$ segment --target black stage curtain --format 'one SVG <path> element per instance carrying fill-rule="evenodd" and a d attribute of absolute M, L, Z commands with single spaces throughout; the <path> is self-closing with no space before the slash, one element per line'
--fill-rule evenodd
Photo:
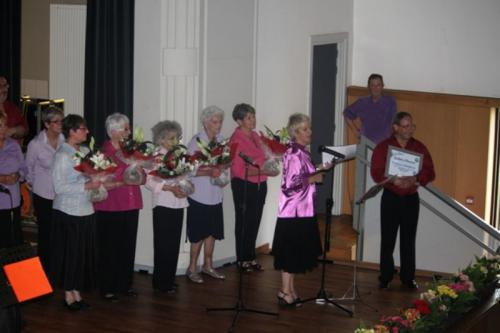
<path fill-rule="evenodd" d="M 4 76 L 8 79 L 10 86 L 8 99 L 14 103 L 19 104 L 20 90 L 20 43 L 21 21 L 21 0 L 0 0 L 0 30 L 2 33 L 1 39 L 0 66 L 0 76 Z"/>
<path fill-rule="evenodd" d="M 133 121 L 133 64 L 134 42 L 134 10 L 135 0 L 87 0 L 86 40 L 85 80 L 84 101 L 84 116 L 90 131 L 98 144 L 102 143 L 106 139 L 105 120 L 108 115 L 117 112 L 125 114 Z"/>

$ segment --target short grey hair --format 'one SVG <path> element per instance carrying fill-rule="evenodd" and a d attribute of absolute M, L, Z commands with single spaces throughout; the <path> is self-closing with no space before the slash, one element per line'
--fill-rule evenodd
<path fill-rule="evenodd" d="M 291 139 L 294 139 L 297 133 L 298 128 L 304 123 L 306 122 L 310 122 L 310 117 L 304 114 L 298 113 L 294 113 L 296 114 L 292 114 L 289 118 L 288 125 L 287 124 L 288 133 Z"/>
<path fill-rule="evenodd" d="M 241 120 L 243 120 L 246 116 L 246 115 L 250 113 L 255 115 L 255 108 L 250 105 L 245 103 L 235 105 L 233 110 L 232 115 L 234 121 Z"/>
<path fill-rule="evenodd" d="M 200 120 L 203 125 L 213 118 L 219 116 L 223 121 L 224 117 L 224 111 L 220 108 L 216 106 L 212 105 L 207 107 L 203 109 L 200 116 Z"/>
<path fill-rule="evenodd" d="M 163 139 L 169 136 L 175 136 L 179 139 L 182 135 L 182 130 L 181 126 L 178 122 L 174 121 L 164 120 L 166 121 L 161 121 L 154 125 L 152 129 L 153 141 L 156 144 L 160 144 Z"/>
<path fill-rule="evenodd" d="M 125 124 L 130 123 L 129 119 L 126 115 L 119 113 L 113 113 L 106 118 L 105 125 L 106 130 L 108 137 L 110 137 L 111 139 L 113 129 L 114 130 L 120 130 L 124 128 Z"/>
<path fill-rule="evenodd" d="M 42 112 L 42 121 L 45 125 L 45 123 L 49 123 L 55 119 L 56 117 L 60 117 L 62 121 L 64 117 L 64 113 L 62 109 L 56 106 L 52 105 Z"/>

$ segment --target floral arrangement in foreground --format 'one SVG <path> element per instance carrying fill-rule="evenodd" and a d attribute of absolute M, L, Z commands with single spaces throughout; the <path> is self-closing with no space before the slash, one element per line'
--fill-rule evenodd
<path fill-rule="evenodd" d="M 380 323 L 370 328 L 357 328 L 354 333 L 395 333 L 418 332 L 431 332 L 444 327 L 451 315 L 456 315 L 465 313 L 479 303 L 481 298 L 489 294 L 496 285 L 500 271 L 500 255 L 491 258 L 483 257 L 476 257 L 476 261 L 468 266 L 452 278 L 432 281 L 427 290 L 420 295 L 420 299 L 416 300 L 409 308 L 403 309 L 399 315 L 391 316 L 384 316 L 380 319 Z"/>

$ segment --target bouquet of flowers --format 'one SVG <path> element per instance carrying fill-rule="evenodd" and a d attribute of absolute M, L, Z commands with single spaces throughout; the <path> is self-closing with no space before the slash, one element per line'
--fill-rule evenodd
<path fill-rule="evenodd" d="M 212 184 L 222 187 L 226 185 L 230 182 L 229 166 L 236 152 L 237 144 L 235 143 L 229 144 L 229 140 L 227 139 L 220 142 L 213 141 L 207 144 L 197 136 L 196 142 L 200 150 L 196 152 L 193 156 L 193 158 L 200 162 L 200 167 L 215 168 L 219 168 L 222 174 L 218 177 L 209 178 Z"/>
<path fill-rule="evenodd" d="M 495 287 L 500 273 L 500 256 L 495 256 L 491 258 L 486 257 L 476 258 L 476 262 L 467 267 L 450 279 L 435 280 L 429 285 L 427 290 L 420 294 L 420 299 L 415 300 L 411 307 L 402 310 L 400 314 L 395 316 L 382 316 L 380 323 L 372 328 L 358 328 L 354 333 L 367 333 L 371 332 L 375 333 L 396 332 L 430 332 L 442 329 L 445 326 L 450 314 L 459 315 L 465 313 L 478 304 L 482 295 L 484 296 L 489 290 L 491 286 Z"/>
<path fill-rule="evenodd" d="M 188 155 L 186 147 L 181 144 L 177 144 L 159 159 L 157 168 L 149 173 L 165 180 L 170 184 L 177 184 L 186 195 L 192 194 L 194 191 L 194 185 L 189 181 L 188 177 L 196 172 L 197 164 L 192 156 Z"/>
<path fill-rule="evenodd" d="M 262 148 L 266 155 L 266 160 L 262 169 L 268 173 L 277 174 L 280 172 L 279 165 L 282 155 L 286 152 L 288 143 L 290 142 L 288 131 L 286 127 L 284 127 L 280 130 L 274 132 L 265 125 L 266 134 L 260 131 L 260 137 L 262 144 L 263 142 Z"/>
<path fill-rule="evenodd" d="M 90 151 L 87 154 L 79 151 L 74 154 L 73 159 L 76 163 L 74 169 L 82 173 L 90 179 L 102 182 L 108 181 L 113 178 L 113 174 L 117 167 L 115 163 L 111 159 L 107 157 L 98 150 L 94 150 L 95 141 L 92 136 L 89 146 Z M 102 184 L 98 189 L 89 190 L 89 197 L 92 202 L 97 202 L 107 199 L 108 193 Z"/>
<path fill-rule="evenodd" d="M 117 152 L 116 156 L 129 165 L 124 172 L 123 179 L 126 184 L 133 185 L 139 185 L 144 183 L 145 175 L 141 168 L 153 169 L 155 157 L 159 148 L 150 141 L 144 141 L 144 134 L 142 128 L 137 127 L 134 131 L 132 138 L 127 138 L 120 143 L 121 151 Z"/>

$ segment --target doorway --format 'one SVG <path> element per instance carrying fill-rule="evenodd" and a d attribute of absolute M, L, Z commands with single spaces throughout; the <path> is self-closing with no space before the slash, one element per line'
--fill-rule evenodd
<path fill-rule="evenodd" d="M 342 112 L 345 105 L 347 62 L 347 33 L 331 34 L 312 36 L 311 40 L 310 95 L 310 113 L 313 131 L 311 150 L 313 162 L 317 164 L 321 163 L 321 154 L 317 151 L 320 145 L 330 146 L 343 144 L 344 132 L 344 124 Z M 324 180 L 323 185 L 317 186 L 317 194 L 315 202 L 315 209 L 318 214 L 325 214 L 326 200 L 332 193 L 334 203 L 332 213 L 336 215 L 340 214 L 342 203 L 342 166 L 337 166 L 333 173 L 328 173 Z"/>
<path fill-rule="evenodd" d="M 311 152 L 312 158 L 315 164 L 321 163 L 321 154 L 318 149 L 322 145 L 330 146 L 334 145 L 335 119 L 335 94 L 337 67 L 337 44 L 325 44 L 313 46 L 313 66 L 312 81 L 311 104 L 311 119 L 313 131 L 312 135 Z M 315 205 L 315 211 L 319 214 L 325 214 L 326 202 L 331 193 L 330 185 L 332 184 L 333 178 L 332 172 L 328 172 L 325 177 L 322 185 L 317 186 Z"/>

